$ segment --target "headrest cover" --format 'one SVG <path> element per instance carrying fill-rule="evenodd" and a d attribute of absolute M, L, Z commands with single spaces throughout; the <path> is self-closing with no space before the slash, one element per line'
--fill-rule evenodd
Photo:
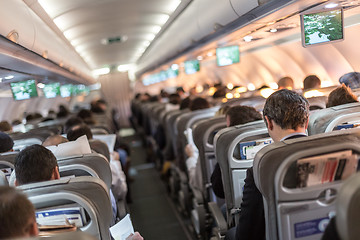
<path fill-rule="evenodd" d="M 7 134 L 3 132 L 0 132 L 0 153 L 2 153 L 10 151 L 13 147 L 14 143 L 10 136 Z"/>

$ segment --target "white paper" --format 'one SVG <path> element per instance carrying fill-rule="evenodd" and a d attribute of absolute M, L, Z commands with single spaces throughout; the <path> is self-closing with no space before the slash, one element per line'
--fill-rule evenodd
<path fill-rule="evenodd" d="M 123 219 L 116 224 L 110 228 L 110 230 L 112 237 L 116 240 L 126 240 L 126 239 L 129 235 L 134 233 L 134 229 L 129 214 L 127 214 Z"/>
<path fill-rule="evenodd" d="M 76 155 L 89 154 L 91 153 L 91 149 L 87 138 L 85 134 L 84 136 L 79 137 L 76 141 L 72 141 L 60 144 L 57 146 L 48 146 L 47 148 L 51 151 L 52 151 L 56 158 L 62 158 Z"/>
<path fill-rule="evenodd" d="M 110 153 L 112 153 L 114 150 L 114 148 L 116 140 L 116 135 L 114 134 L 108 134 L 106 135 L 93 135 L 93 139 L 95 139 L 105 142 L 107 145 Z"/>

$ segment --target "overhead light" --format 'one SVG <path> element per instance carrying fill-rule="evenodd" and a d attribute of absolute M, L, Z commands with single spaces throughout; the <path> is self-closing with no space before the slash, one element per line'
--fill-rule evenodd
<path fill-rule="evenodd" d="M 278 84 L 276 82 L 272 82 L 271 84 L 270 82 L 270 87 L 273 89 L 278 89 Z"/>
<path fill-rule="evenodd" d="M 275 28 L 269 30 L 271 31 L 269 32 L 274 33 L 278 31 L 276 28 Z"/>
<path fill-rule="evenodd" d="M 146 35 L 145 39 L 146 37 L 146 40 L 152 41 L 155 37 L 157 35 L 153 34 L 150 34 Z"/>
<path fill-rule="evenodd" d="M 232 93 L 226 93 L 226 96 L 224 96 L 228 99 L 232 99 L 234 97 Z"/>
<path fill-rule="evenodd" d="M 160 25 L 164 25 L 166 23 L 170 16 L 166 14 L 161 14 L 161 16 L 160 14 L 158 18 Z"/>
<path fill-rule="evenodd" d="M 251 35 L 246 35 L 248 36 L 243 37 L 243 40 L 246 42 L 251 42 L 253 38 Z"/>
<path fill-rule="evenodd" d="M 159 33 L 161 29 L 161 26 L 156 25 L 152 27 L 152 31 L 150 32 L 153 32 L 155 34 Z"/>
<path fill-rule="evenodd" d="M 335 8 L 340 4 L 336 3 L 329 3 L 324 6 L 327 10 L 328 9 Z"/>
<path fill-rule="evenodd" d="M 204 88 L 202 87 L 204 86 L 198 85 L 196 87 L 196 92 L 199 93 L 203 92 Z"/>
<path fill-rule="evenodd" d="M 106 67 L 104 68 L 96 69 L 92 71 L 93 75 L 98 75 L 96 76 L 101 75 L 108 74 L 110 72 L 110 68 Z"/>
<path fill-rule="evenodd" d="M 63 33 L 65 37 L 69 40 L 73 38 L 74 34 L 72 30 L 73 29 L 70 29 L 63 32 Z"/>
<path fill-rule="evenodd" d="M 209 57 L 213 56 L 213 53 L 212 52 L 208 52 L 207 55 Z"/>
<path fill-rule="evenodd" d="M 75 46 L 74 47 L 80 44 L 81 42 L 81 41 L 77 39 L 78 40 L 73 40 L 69 42 L 73 45 L 71 46 Z"/>
<path fill-rule="evenodd" d="M 228 83 L 230 84 L 227 84 L 227 88 L 230 90 L 232 90 L 234 87 L 232 83 Z"/>
<path fill-rule="evenodd" d="M 5 77 L 4 78 L 4 79 L 9 80 L 14 78 L 14 76 L 13 75 L 9 75 Z"/>
<path fill-rule="evenodd" d="M 331 81 L 321 81 L 321 87 L 323 88 L 333 86 L 333 82 Z"/>
<path fill-rule="evenodd" d="M 66 23 L 62 17 L 61 14 L 60 16 L 53 19 L 53 21 L 60 30 L 62 30 L 66 29 Z"/>
<path fill-rule="evenodd" d="M 171 69 L 175 71 L 179 69 L 179 65 L 177 64 L 172 64 L 171 67 Z"/>
<path fill-rule="evenodd" d="M 2 78 L 0 78 L 0 82 L 2 82 Z"/>
<path fill-rule="evenodd" d="M 304 96 L 305 98 L 309 98 L 316 97 L 324 96 L 324 93 L 321 92 L 317 90 L 310 90 L 306 92 L 305 91 Z"/>
<path fill-rule="evenodd" d="M 198 56 L 197 59 L 198 60 L 200 61 L 204 59 L 203 58 L 202 56 Z"/>
<path fill-rule="evenodd" d="M 250 82 L 247 86 L 248 90 L 253 91 L 256 89 L 255 85 L 251 83 Z"/>
<path fill-rule="evenodd" d="M 41 89 L 45 87 L 45 84 L 41 83 L 39 83 L 38 82 L 37 87 Z"/>
<path fill-rule="evenodd" d="M 180 4 L 181 2 L 181 0 L 175 0 L 174 2 L 173 0 L 169 6 L 169 10 L 170 12 L 174 12 Z"/>
<path fill-rule="evenodd" d="M 265 98 L 268 98 L 271 94 L 275 92 L 276 91 L 270 88 L 264 88 L 260 90 L 260 95 Z"/>
<path fill-rule="evenodd" d="M 238 93 L 242 93 L 247 92 L 248 89 L 245 87 L 238 87 L 240 88 L 236 88 L 235 91 Z"/>
<path fill-rule="evenodd" d="M 151 42 L 149 41 L 145 41 L 143 45 L 147 47 L 149 46 Z"/>
<path fill-rule="evenodd" d="M 125 64 L 123 65 L 119 65 L 117 68 L 118 71 L 121 72 L 125 72 L 129 70 L 132 66 L 131 64 Z"/>

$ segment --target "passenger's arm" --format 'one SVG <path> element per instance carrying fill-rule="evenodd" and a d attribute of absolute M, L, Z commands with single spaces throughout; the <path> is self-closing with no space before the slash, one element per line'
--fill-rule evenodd
<path fill-rule="evenodd" d="M 135 233 L 130 235 L 125 239 L 128 240 L 141 240 L 145 239 L 141 236 L 139 232 L 135 232 Z"/>
<path fill-rule="evenodd" d="M 215 168 L 211 176 L 211 180 L 212 188 L 216 196 L 223 199 L 225 198 L 224 193 L 224 189 L 222 179 L 222 175 L 221 170 L 218 163 L 216 163 Z"/>

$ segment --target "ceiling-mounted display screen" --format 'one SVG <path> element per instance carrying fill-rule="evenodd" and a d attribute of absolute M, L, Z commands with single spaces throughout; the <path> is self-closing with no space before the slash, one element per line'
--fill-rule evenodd
<path fill-rule="evenodd" d="M 301 15 L 302 37 L 302 43 L 304 47 L 305 47 L 317 44 L 330 43 L 343 40 L 344 38 L 343 9 L 334 9 L 334 10 L 305 14 Z"/>
<path fill-rule="evenodd" d="M 217 63 L 218 66 L 225 66 L 240 62 L 239 61 L 239 57 L 240 58 L 239 46 L 237 45 L 233 46 L 231 46 L 219 48 L 216 49 L 216 53 Z"/>
<path fill-rule="evenodd" d="M 61 97 L 70 97 L 72 95 L 73 89 L 73 85 L 71 84 L 66 84 L 68 85 L 63 85 L 60 87 L 60 91 Z"/>
<path fill-rule="evenodd" d="M 16 82 L 10 83 L 10 85 L 14 100 L 23 100 L 33 98 L 38 96 L 37 89 L 36 81 L 34 80 L 28 80 L 26 81 Z"/>
<path fill-rule="evenodd" d="M 72 88 L 73 94 L 74 95 L 88 95 L 89 93 L 89 88 L 86 86 L 81 84 L 79 85 L 73 85 L 73 90 Z"/>
<path fill-rule="evenodd" d="M 44 95 L 47 98 L 53 98 L 59 96 L 60 96 L 60 83 L 53 83 L 51 84 L 46 84 L 43 89 Z"/>
<path fill-rule="evenodd" d="M 184 63 L 185 71 L 186 74 L 193 74 L 199 71 L 200 69 L 200 62 L 197 60 L 190 60 L 192 61 L 187 61 Z"/>

